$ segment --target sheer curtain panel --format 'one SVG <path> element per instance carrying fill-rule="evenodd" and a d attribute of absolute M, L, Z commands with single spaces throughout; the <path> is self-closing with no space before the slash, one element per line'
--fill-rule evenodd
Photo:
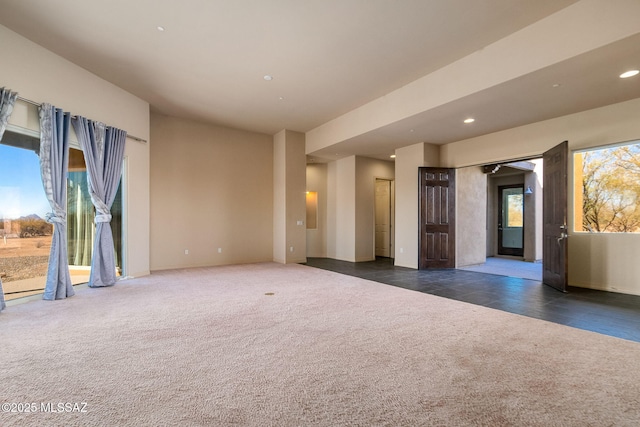
<path fill-rule="evenodd" d="M 39 108 L 41 130 L 40 155 L 41 176 L 46 196 L 53 211 L 46 215 L 46 220 L 54 225 L 48 268 L 47 278 L 43 298 L 46 300 L 63 299 L 74 295 L 68 265 L 66 205 L 67 201 L 67 183 L 69 150 L 70 114 L 54 107 L 44 102 Z"/>
<path fill-rule="evenodd" d="M 99 122 L 95 122 L 80 116 L 73 120 L 73 126 L 84 154 L 91 199 L 96 211 L 95 219 L 96 227 L 91 267 L 89 286 L 94 287 L 113 286 L 117 280 L 114 241 L 110 224 L 112 216 L 110 210 L 116 195 L 121 176 L 125 142 L 127 135 L 125 131 L 111 127 Z"/>
<path fill-rule="evenodd" d="M 13 107 L 17 98 L 18 94 L 9 90 L 4 88 L 0 88 L 0 142 L 2 139 L 2 137 L 7 126 L 8 120 L 13 110 Z M 2 286 L 2 280 L 0 276 L 0 311 L 6 308 L 4 293 Z"/>

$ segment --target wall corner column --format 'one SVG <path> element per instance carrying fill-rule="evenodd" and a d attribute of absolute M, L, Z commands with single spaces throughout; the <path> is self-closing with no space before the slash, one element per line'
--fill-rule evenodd
<path fill-rule="evenodd" d="M 288 130 L 282 130 L 273 136 L 273 147 L 274 186 L 273 195 L 274 199 L 273 226 L 273 261 L 281 263 L 306 263 L 306 169 L 305 134 Z"/>
<path fill-rule="evenodd" d="M 426 143 L 419 143 L 396 150 L 395 167 L 396 191 L 396 206 L 395 265 L 418 269 L 418 239 L 419 235 L 418 200 L 418 191 L 419 187 L 418 176 L 418 168 L 425 166 L 439 167 L 440 159 L 439 146 Z"/>

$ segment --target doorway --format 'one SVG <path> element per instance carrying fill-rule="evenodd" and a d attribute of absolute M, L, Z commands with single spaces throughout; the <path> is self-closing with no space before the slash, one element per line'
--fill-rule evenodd
<path fill-rule="evenodd" d="M 458 219 L 460 245 L 458 250 L 459 260 L 457 267 L 474 271 L 538 280 L 542 280 L 542 200 L 543 190 L 542 159 L 530 159 L 497 164 L 467 167 L 458 171 L 460 177 L 458 202 L 461 214 Z"/>
<path fill-rule="evenodd" d="M 375 183 L 375 256 L 378 257 L 394 258 L 393 246 L 394 236 L 393 232 L 394 212 L 394 189 L 393 180 L 376 178 Z"/>
<path fill-rule="evenodd" d="M 486 257 L 506 257 L 521 261 L 541 263 L 543 255 L 542 245 L 543 173 L 543 163 L 541 158 L 503 164 L 498 167 L 492 165 L 488 173 L 486 168 L 485 173 L 487 177 L 487 212 Z"/>
<path fill-rule="evenodd" d="M 456 268 L 473 270 L 486 266 L 488 259 L 502 257 L 525 265 L 524 261 L 536 265 L 539 276 L 535 279 L 562 291 L 567 289 L 567 197 L 568 145 L 566 141 L 544 153 L 543 158 L 539 158 L 467 167 L 456 170 L 461 182 L 455 184 L 459 189 L 457 197 L 461 214 L 457 220 L 460 229 Z M 523 198 L 522 229 L 522 243 L 523 255 L 499 255 L 498 250 L 498 208 L 499 190 L 500 186 L 524 189 L 520 197 L 520 189 L 515 196 Z M 420 168 L 420 179 L 419 218 L 421 226 L 434 223 L 430 210 L 425 208 L 424 198 L 429 199 L 431 179 L 424 178 L 422 172 L 430 168 Z M 439 241 L 421 229 L 419 245 L 421 254 L 442 248 L 430 243 Z M 505 270 L 508 276 L 523 277 L 512 274 L 517 270 L 508 265 Z M 445 210 L 441 204 L 433 204 L 438 214 L 444 214 Z M 426 242 L 426 251 L 421 245 Z"/>

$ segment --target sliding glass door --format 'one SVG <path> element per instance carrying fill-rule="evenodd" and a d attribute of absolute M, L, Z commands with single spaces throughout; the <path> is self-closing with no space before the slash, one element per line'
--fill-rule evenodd
<path fill-rule="evenodd" d="M 86 276 L 87 282 L 91 262 L 95 232 L 95 225 L 94 220 L 95 212 L 89 191 L 86 167 L 82 151 L 71 147 L 69 157 L 69 162 L 67 219 L 68 223 L 68 248 L 69 264 L 72 276 Z M 112 216 L 111 224 L 115 247 L 117 268 L 120 275 L 122 268 L 122 197 L 120 184 L 111 210 Z"/>
<path fill-rule="evenodd" d="M 44 192 L 40 176 L 39 151 L 39 137 L 19 134 L 6 130 L 0 145 L 0 275 L 6 300 L 42 293 L 45 284 L 53 230 L 53 226 L 45 221 L 45 214 L 51 210 Z"/>
<path fill-rule="evenodd" d="M 40 177 L 39 152 L 39 135 L 26 135 L 6 131 L 0 146 L 0 273 L 6 300 L 42 293 L 45 285 L 53 228 L 44 218 L 51 209 L 45 195 Z M 68 261 L 73 284 L 87 283 L 89 277 L 95 230 L 94 218 L 95 212 L 88 189 L 86 167 L 82 150 L 71 148 L 69 155 L 69 168 L 67 194 Z M 111 224 L 115 246 L 118 275 L 122 274 L 122 195 L 120 186 L 111 210 L 112 218 Z"/>

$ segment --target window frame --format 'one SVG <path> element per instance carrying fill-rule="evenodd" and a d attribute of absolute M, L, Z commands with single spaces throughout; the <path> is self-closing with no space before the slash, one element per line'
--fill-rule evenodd
<path fill-rule="evenodd" d="M 638 146 L 640 149 L 640 139 L 623 141 L 571 150 L 571 160 L 572 164 L 571 169 L 571 174 L 573 181 L 574 194 L 573 195 L 573 210 L 572 221 L 573 219 L 572 233 L 581 234 L 604 235 L 614 235 L 618 234 L 627 235 L 633 235 L 640 234 L 640 225 L 637 231 L 596 231 L 584 230 L 582 225 L 584 212 L 583 207 L 583 199 L 584 187 L 582 183 L 582 179 L 583 175 L 582 170 L 577 170 L 578 164 L 582 168 L 583 163 L 582 159 L 578 162 L 576 160 L 578 156 L 588 152 L 594 152 L 628 146 Z"/>

